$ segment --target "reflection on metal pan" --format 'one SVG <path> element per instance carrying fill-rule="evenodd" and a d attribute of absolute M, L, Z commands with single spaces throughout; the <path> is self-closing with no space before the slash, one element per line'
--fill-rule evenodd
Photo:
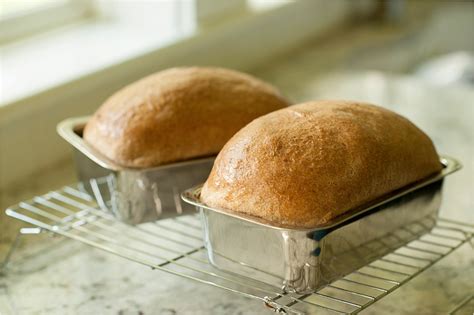
<path fill-rule="evenodd" d="M 106 191 L 100 191 L 100 195 L 106 200 L 110 200 L 113 211 L 117 218 L 128 223 L 134 224 L 166 218 L 184 214 L 195 213 L 195 208 L 186 203 L 181 202 L 180 193 L 184 190 L 205 180 L 213 165 L 214 157 L 209 157 L 174 163 L 156 167 L 141 169 L 123 167 L 110 160 L 95 150 L 82 139 L 82 131 L 89 117 L 80 117 L 68 119 L 60 123 L 57 128 L 59 134 L 74 147 L 74 155 L 79 179 L 86 183 L 83 188 L 90 194 L 98 193 L 94 179 L 105 177 L 108 183 Z"/>
<path fill-rule="evenodd" d="M 183 200 L 197 207 L 200 212 L 205 232 L 205 243 L 211 263 L 222 270 L 252 277 L 276 285 L 282 286 L 285 291 L 303 293 L 315 290 L 361 267 L 427 232 L 434 226 L 441 201 L 441 187 L 445 176 L 461 168 L 459 161 L 449 157 L 442 157 L 441 162 L 444 167 L 442 172 L 425 180 L 396 191 L 363 207 L 338 217 L 330 223 L 309 229 L 297 229 L 273 224 L 261 219 L 224 210 L 211 208 L 199 201 L 200 186 L 190 189 L 182 194 Z M 417 228 L 407 232 L 406 228 L 413 225 Z M 265 269 L 265 273 L 256 271 Z M 380 248 L 373 247 L 378 244 Z"/>

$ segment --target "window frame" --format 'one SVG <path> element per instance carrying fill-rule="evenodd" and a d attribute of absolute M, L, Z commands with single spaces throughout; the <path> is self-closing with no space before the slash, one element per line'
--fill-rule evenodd
<path fill-rule="evenodd" d="M 46 31 L 69 24 L 79 22 L 85 19 L 90 18 L 96 15 L 96 8 L 94 0 L 66 0 L 59 3 L 54 3 L 14 13 L 0 19 L 0 44 L 3 44 L 21 39 L 29 36 L 38 35 Z"/>

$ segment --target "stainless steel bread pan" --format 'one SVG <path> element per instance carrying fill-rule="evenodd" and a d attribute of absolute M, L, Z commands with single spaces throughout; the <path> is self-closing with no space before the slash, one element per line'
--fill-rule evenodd
<path fill-rule="evenodd" d="M 450 157 L 444 157 L 440 159 L 444 167 L 441 173 L 428 179 L 392 193 L 377 201 L 349 212 L 330 223 L 310 229 L 294 229 L 283 226 L 276 226 L 257 218 L 210 207 L 200 202 L 200 186 L 185 191 L 181 196 L 185 201 L 197 207 L 201 215 L 205 233 L 204 238 L 210 262 L 215 266 L 226 271 L 250 277 L 281 287 L 287 292 L 306 293 L 317 289 L 341 277 L 350 273 L 427 232 L 434 226 L 441 200 L 441 190 L 443 178 L 461 167 L 460 163 Z M 411 225 L 416 225 L 410 234 L 405 229 Z"/>
<path fill-rule="evenodd" d="M 110 202 L 110 207 L 118 218 L 122 221 L 133 224 L 171 217 L 188 213 L 195 213 L 194 207 L 186 203 L 181 202 L 180 193 L 190 187 L 204 181 L 207 177 L 213 165 L 214 157 L 198 159 L 151 168 L 141 169 L 126 168 L 116 164 L 95 150 L 82 139 L 82 131 L 89 117 L 79 117 L 65 120 L 58 125 L 57 130 L 62 137 L 74 147 L 74 155 L 79 179 L 85 183 L 84 187 L 88 193 L 96 195 L 100 194 L 102 199 Z M 97 185 L 95 178 L 105 177 L 108 185 Z M 100 187 L 107 187 L 101 190 Z"/>

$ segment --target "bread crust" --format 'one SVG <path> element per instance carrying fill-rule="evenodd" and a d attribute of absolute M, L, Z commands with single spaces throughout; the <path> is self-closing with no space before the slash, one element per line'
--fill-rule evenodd
<path fill-rule="evenodd" d="M 258 217 L 270 223 L 298 228 L 309 228 L 328 223 L 345 212 L 363 205 L 397 189 L 425 178 L 441 170 L 441 165 L 433 144 L 429 137 L 407 119 L 388 110 L 369 104 L 346 101 L 319 101 L 295 105 L 258 118 L 234 135 L 218 155 L 213 168 L 201 192 L 201 200 L 209 206 Z"/>
<path fill-rule="evenodd" d="M 144 168 L 216 154 L 235 132 L 257 117 L 289 105 L 288 101 L 273 87 L 249 75 L 236 71 L 219 68 L 193 67 L 174 68 L 154 74 L 127 86 L 114 94 L 100 107 L 87 124 L 84 131 L 84 138 L 87 143 L 111 160 L 125 167 Z"/>

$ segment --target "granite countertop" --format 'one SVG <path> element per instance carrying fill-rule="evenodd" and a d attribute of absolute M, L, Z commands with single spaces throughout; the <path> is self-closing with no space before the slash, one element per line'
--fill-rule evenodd
<path fill-rule="evenodd" d="M 351 32 L 351 43 L 347 42 L 347 34 L 339 36 L 337 40 L 315 44 L 310 44 L 255 70 L 257 75 L 277 85 L 295 102 L 323 98 L 355 99 L 380 104 L 408 117 L 431 136 L 439 152 L 454 156 L 463 162 L 465 168 L 445 181 L 441 216 L 474 223 L 474 125 L 472 121 L 474 117 L 474 89 L 467 86 L 446 87 L 434 86 L 408 75 L 386 74 L 393 68 L 409 68 L 415 61 L 406 61 L 401 65 L 404 50 L 417 45 L 417 41 L 412 42 L 403 37 L 403 31 L 386 30 L 382 34 L 363 28 Z M 14 310 L 20 314 L 257 314 L 272 313 L 259 302 L 211 287 L 192 282 L 139 265 L 72 241 L 46 234 L 38 236 L 28 236 L 14 260 L 15 264 L 6 275 L 0 275 L 0 311 Z M 361 314 L 445 314 L 474 290 L 474 252 L 468 243 L 461 247 L 404 286 L 375 304 Z M 67 161 L 15 191 L 3 192 L 2 207 L 35 194 L 74 181 L 73 164 Z M 392 45 L 392 50 L 363 49 L 369 45 Z M 8 249 L 9 245 L 5 241 L 0 248 L 0 255 Z M 15 230 L 19 224 L 8 221 L 8 229 Z M 385 70 L 385 72 L 361 70 L 367 68 Z M 2 216 L 1 220 L 10 220 Z"/>

